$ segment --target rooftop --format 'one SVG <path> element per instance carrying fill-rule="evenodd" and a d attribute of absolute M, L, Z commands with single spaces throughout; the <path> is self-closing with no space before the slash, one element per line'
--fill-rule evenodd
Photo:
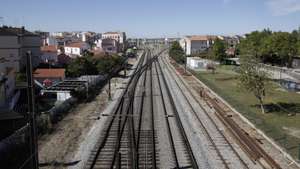
<path fill-rule="evenodd" d="M 57 52 L 57 47 L 54 45 L 49 45 L 47 46 L 42 46 L 41 49 L 42 52 Z"/>
<path fill-rule="evenodd" d="M 60 78 L 65 76 L 65 69 L 61 69 L 59 68 L 57 69 L 36 69 L 34 73 L 34 77 L 37 78 Z"/>
<path fill-rule="evenodd" d="M 187 38 L 190 40 L 194 40 L 197 41 L 195 40 L 202 41 L 213 40 L 217 38 L 217 36 L 207 35 L 195 35 L 191 36 L 187 36 Z"/>
<path fill-rule="evenodd" d="M 65 46 L 68 47 L 72 47 L 81 48 L 82 47 L 87 43 L 83 42 L 75 42 L 71 43 Z"/>
<path fill-rule="evenodd" d="M 38 36 L 38 35 L 28 31 L 23 27 L 20 28 L 16 27 L 11 27 L 4 26 L 0 27 L 0 35 L 13 35 L 17 36 L 21 35 L 25 36 L 23 35 L 28 36 Z"/>
<path fill-rule="evenodd" d="M 123 34 L 125 32 L 107 32 L 103 33 L 103 35 L 108 34 Z"/>

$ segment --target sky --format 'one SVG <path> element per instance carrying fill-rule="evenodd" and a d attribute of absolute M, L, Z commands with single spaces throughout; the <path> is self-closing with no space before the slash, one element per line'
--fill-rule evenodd
<path fill-rule="evenodd" d="M 291 31 L 300 27 L 300 0 L 1 0 L 0 9 L 0 24 L 12 26 L 19 26 L 23 25 L 30 30 L 39 30 L 52 32 L 61 31 L 93 31 L 97 32 L 114 31 L 125 31 L 128 37 L 172 37 L 188 35 L 203 34 L 228 35 L 248 33 L 255 30 L 261 30 L 265 28 L 269 28 L 275 31 Z"/>

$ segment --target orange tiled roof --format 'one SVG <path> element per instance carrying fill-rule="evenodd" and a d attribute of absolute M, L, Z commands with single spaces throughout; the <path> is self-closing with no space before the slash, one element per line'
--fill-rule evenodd
<path fill-rule="evenodd" d="M 63 78 L 65 75 L 65 69 L 36 69 L 34 73 L 34 77 L 37 78 Z"/>
<path fill-rule="evenodd" d="M 57 52 L 57 47 L 54 45 L 50 45 L 48 46 L 42 46 L 41 49 L 42 52 Z"/>
<path fill-rule="evenodd" d="M 67 47 L 75 47 L 80 48 L 86 43 L 84 42 L 73 42 L 75 43 L 71 43 L 67 45 L 65 46 Z"/>
<path fill-rule="evenodd" d="M 188 39 L 192 40 L 205 41 L 209 40 L 213 40 L 217 38 L 216 36 L 204 35 L 196 35 L 192 36 L 188 36 Z"/>

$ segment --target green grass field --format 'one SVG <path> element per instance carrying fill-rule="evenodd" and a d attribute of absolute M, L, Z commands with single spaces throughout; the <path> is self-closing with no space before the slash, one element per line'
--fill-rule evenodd
<path fill-rule="evenodd" d="M 300 94 L 283 90 L 277 83 L 271 81 L 267 88 L 267 95 L 264 103 L 267 113 L 262 115 L 258 101 L 253 95 L 242 88 L 238 82 L 238 74 L 234 72 L 232 66 L 219 66 L 215 75 L 210 72 L 193 72 L 196 76 L 218 94 L 259 128 L 276 141 L 283 147 L 296 159 L 298 159 L 298 152 L 300 141 Z M 289 116 L 288 113 L 297 114 L 293 116 Z"/>

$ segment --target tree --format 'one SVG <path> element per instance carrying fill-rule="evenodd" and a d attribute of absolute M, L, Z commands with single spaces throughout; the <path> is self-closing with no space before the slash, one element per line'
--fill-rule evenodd
<path fill-rule="evenodd" d="M 170 49 L 169 50 L 169 56 L 173 58 L 176 62 L 181 63 L 179 64 L 185 63 L 186 55 L 185 57 L 184 51 L 180 45 L 179 42 L 175 41 L 176 42 L 173 42 Z"/>
<path fill-rule="evenodd" d="M 292 64 L 292 60 L 293 58 L 297 53 L 297 37 L 296 37 L 291 34 L 287 32 L 274 32 L 270 37 L 270 39 L 269 46 L 273 55 L 274 57 L 274 55 L 281 60 L 281 65 L 284 66 L 284 64 L 291 68 Z"/>
<path fill-rule="evenodd" d="M 216 39 L 213 45 L 212 50 L 213 59 L 216 60 L 221 61 L 226 57 L 225 48 L 225 44 L 222 40 L 218 39 Z"/>
<path fill-rule="evenodd" d="M 95 60 L 92 56 L 88 55 L 88 56 L 79 57 L 75 59 L 68 65 L 66 73 L 67 73 L 67 76 L 74 77 L 78 77 L 82 75 L 93 75 L 98 74 L 98 72 L 96 66 L 97 60 Z"/>
<path fill-rule="evenodd" d="M 265 29 L 262 31 L 256 31 L 252 32 L 249 34 L 247 34 L 245 39 L 241 40 L 241 42 L 238 46 L 238 48 L 241 54 L 244 55 L 254 55 L 255 57 L 263 59 L 265 54 L 268 52 L 264 51 L 265 49 L 263 46 L 263 44 L 268 37 L 272 35 L 272 33 L 269 29 Z"/>
<path fill-rule="evenodd" d="M 240 85 L 248 91 L 253 93 L 254 95 L 258 100 L 263 114 L 265 113 L 264 106 L 264 99 L 266 95 L 266 86 L 268 82 L 268 75 L 260 66 L 258 58 L 252 55 L 248 55 L 246 56 L 242 56 L 241 60 L 240 73 L 239 77 Z"/>
<path fill-rule="evenodd" d="M 293 57 L 300 53 L 299 48 L 300 34 L 300 30 L 295 30 L 291 33 L 287 32 L 272 32 L 267 29 L 260 31 L 255 31 L 247 35 L 245 39 L 244 38 L 238 46 L 239 51 L 240 50 L 242 55 L 252 55 L 260 59 L 264 62 L 268 62 L 274 64 L 278 64 L 278 65 L 291 67 L 292 63 Z"/>
<path fill-rule="evenodd" d="M 297 54 L 300 55 L 300 39 L 297 43 Z"/>
<path fill-rule="evenodd" d="M 105 56 L 100 58 L 97 63 L 96 65 L 98 72 L 103 74 L 110 73 L 115 66 L 117 65 L 121 65 L 123 61 L 123 58 L 117 55 L 107 55 Z"/>

